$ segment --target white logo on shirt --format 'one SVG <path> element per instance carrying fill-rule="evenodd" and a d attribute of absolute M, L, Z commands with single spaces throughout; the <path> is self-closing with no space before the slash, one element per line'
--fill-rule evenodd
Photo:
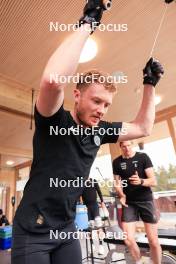
<path fill-rule="evenodd" d="M 120 165 L 122 170 L 126 170 L 127 169 L 127 165 L 126 162 L 122 162 Z"/>
<path fill-rule="evenodd" d="M 138 168 L 138 161 L 132 161 L 132 165 L 133 164 L 135 168 Z"/>

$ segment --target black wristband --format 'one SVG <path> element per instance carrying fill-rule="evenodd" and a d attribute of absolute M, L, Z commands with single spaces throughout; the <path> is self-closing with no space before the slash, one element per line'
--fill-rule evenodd
<path fill-rule="evenodd" d="M 91 28 L 91 29 L 90 33 L 91 31 L 91 35 L 100 24 L 100 22 L 96 22 L 95 18 L 91 17 L 86 15 L 86 16 L 81 18 L 78 23 L 77 28 L 79 25 L 79 27 L 84 24 L 86 24 L 84 23 L 90 24 Z"/>
<path fill-rule="evenodd" d="M 145 85 L 146 84 L 151 85 L 155 87 L 158 82 L 160 78 L 159 76 L 155 76 L 149 77 L 150 76 L 145 76 L 144 79 L 143 84 Z"/>

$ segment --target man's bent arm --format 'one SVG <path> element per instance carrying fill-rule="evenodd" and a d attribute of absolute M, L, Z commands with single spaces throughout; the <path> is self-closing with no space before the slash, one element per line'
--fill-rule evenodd
<path fill-rule="evenodd" d="M 156 176 L 155 178 L 155 176 L 153 167 L 145 169 L 145 172 L 147 176 L 147 179 L 144 179 L 144 181 L 142 185 L 146 187 L 153 187 L 157 186 Z"/>
<path fill-rule="evenodd" d="M 114 175 L 115 182 L 115 186 L 114 186 L 117 193 L 119 197 L 120 198 L 126 195 L 123 193 L 123 190 L 121 184 L 121 179 L 119 175 Z"/>
<path fill-rule="evenodd" d="M 140 109 L 134 121 L 133 121 L 129 123 L 123 122 L 123 132 L 125 129 L 126 133 L 127 134 L 121 135 L 119 137 L 119 141 L 131 140 L 134 139 L 150 135 L 152 130 L 155 118 L 155 90 L 153 86 L 151 85 L 144 85 L 143 99 L 142 102 Z"/>
<path fill-rule="evenodd" d="M 155 91 L 154 87 L 156 86 L 164 72 L 163 66 L 157 61 L 152 58 L 150 58 L 145 67 L 143 70 L 143 81 L 144 87 L 143 98 L 141 106 L 139 111 L 134 121 L 133 121 L 129 123 L 123 123 L 123 127 L 127 131 L 126 135 L 120 135 L 119 140 L 120 141 L 122 141 L 134 139 L 150 135 L 152 131 L 153 126 L 155 117 Z"/>
<path fill-rule="evenodd" d="M 41 80 L 40 87 L 39 95 L 36 103 L 38 111 L 43 115 L 48 117 L 52 115 L 57 112 L 63 103 L 64 95 L 64 88 L 66 84 L 61 83 L 56 81 L 50 80 L 50 74 L 58 76 L 66 76 L 64 77 L 72 76 L 75 72 L 77 68 L 81 52 L 84 46 L 84 45 L 90 34 L 89 30 L 90 24 L 85 24 L 81 26 L 81 29 L 71 34 L 56 50 L 50 58 L 46 66 Z"/>

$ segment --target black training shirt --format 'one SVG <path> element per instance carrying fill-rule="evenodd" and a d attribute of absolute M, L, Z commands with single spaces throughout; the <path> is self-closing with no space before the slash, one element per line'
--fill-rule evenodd
<path fill-rule="evenodd" d="M 61 229 L 74 220 L 75 215 L 76 203 L 82 193 L 83 189 L 82 185 L 78 187 L 71 186 L 67 183 L 79 179 L 87 179 L 89 175 L 90 169 L 99 148 L 98 143 L 102 144 L 109 143 L 114 143 L 118 140 L 118 135 L 107 135 L 106 132 L 103 136 L 101 129 L 101 134 L 97 133 L 96 138 L 92 135 L 88 136 L 82 135 L 64 135 L 64 129 L 72 128 L 72 133 L 77 126 L 69 111 L 64 110 L 63 105 L 56 114 L 50 117 L 44 117 L 39 113 L 35 106 L 35 131 L 33 139 L 33 161 L 30 174 L 30 177 L 25 187 L 22 200 L 17 210 L 15 217 L 24 229 L 33 232 L 45 233 L 52 229 Z M 119 122 L 109 123 L 102 120 L 99 124 L 99 128 L 103 128 L 105 132 L 110 128 L 121 129 L 123 123 Z M 51 131 L 51 127 L 56 129 L 62 129 L 62 132 L 57 135 Z M 66 182 L 66 186 L 59 184 L 65 182 Z"/>
<path fill-rule="evenodd" d="M 152 194 L 152 192 L 150 187 L 146 187 L 139 185 L 132 185 L 128 179 L 137 171 L 140 178 L 146 179 L 147 177 L 145 171 L 145 169 L 152 167 L 153 167 L 152 163 L 150 159 L 147 154 L 139 152 L 135 152 L 137 153 L 131 158 L 124 158 L 120 156 L 113 161 L 113 171 L 114 175 L 119 175 L 122 181 L 123 180 L 127 180 L 127 187 L 123 187 L 123 192 L 125 193 L 127 200 L 127 202 L 134 201 L 149 201 L 153 199 Z"/>
<path fill-rule="evenodd" d="M 102 193 L 97 181 L 95 179 L 91 179 L 87 182 L 90 183 L 88 187 L 88 185 L 85 187 L 84 188 L 82 195 L 83 201 L 85 205 L 95 204 L 97 201 L 97 192 L 101 202 L 103 202 L 103 198 Z"/>

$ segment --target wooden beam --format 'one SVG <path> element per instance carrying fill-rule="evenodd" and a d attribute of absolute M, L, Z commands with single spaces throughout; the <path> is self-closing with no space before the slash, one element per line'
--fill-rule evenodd
<path fill-rule="evenodd" d="M 171 118 L 170 118 L 166 120 L 168 121 L 167 122 L 169 130 L 172 140 L 175 152 L 176 154 L 176 131 L 174 127 L 173 122 Z"/>
<path fill-rule="evenodd" d="M 0 88 L 1 86 L 0 93 L 0 105 L 9 108 L 14 109 L 20 112 L 28 113 L 30 116 L 31 108 L 32 88 L 33 87 L 28 87 L 24 84 L 22 84 L 16 81 L 17 80 L 9 79 L 8 77 L 1 74 L 0 75 Z M 36 90 L 35 97 L 37 96 L 37 92 Z"/>
<path fill-rule="evenodd" d="M 31 119 L 31 115 L 27 113 L 26 113 L 13 109 L 10 108 L 2 105 L 0 105 L 0 111 L 3 112 L 13 115 L 21 117 L 27 119 Z"/>
<path fill-rule="evenodd" d="M 32 155 L 32 150 L 28 150 L 13 148 L 8 148 L 0 147 L 0 153 L 4 155 L 8 155 L 13 156 L 27 158 L 32 159 L 33 153 Z"/>
<path fill-rule="evenodd" d="M 28 161 L 23 163 L 16 166 L 15 167 L 16 170 L 23 169 L 21 168 L 31 167 L 32 164 L 32 160 L 30 160 Z"/>
<path fill-rule="evenodd" d="M 3 85 L 5 87 L 11 87 L 14 91 L 14 89 L 18 89 L 22 91 L 21 92 L 25 91 L 26 92 L 30 92 L 32 88 L 31 86 L 26 85 L 26 83 L 24 83 L 20 82 L 15 79 L 13 79 L 6 75 L 0 73 L 0 81 L 1 85 Z"/>
<path fill-rule="evenodd" d="M 176 105 L 170 107 L 163 109 L 165 110 L 158 111 L 156 114 L 155 123 L 159 123 L 160 122 L 165 121 L 176 116 Z"/>

